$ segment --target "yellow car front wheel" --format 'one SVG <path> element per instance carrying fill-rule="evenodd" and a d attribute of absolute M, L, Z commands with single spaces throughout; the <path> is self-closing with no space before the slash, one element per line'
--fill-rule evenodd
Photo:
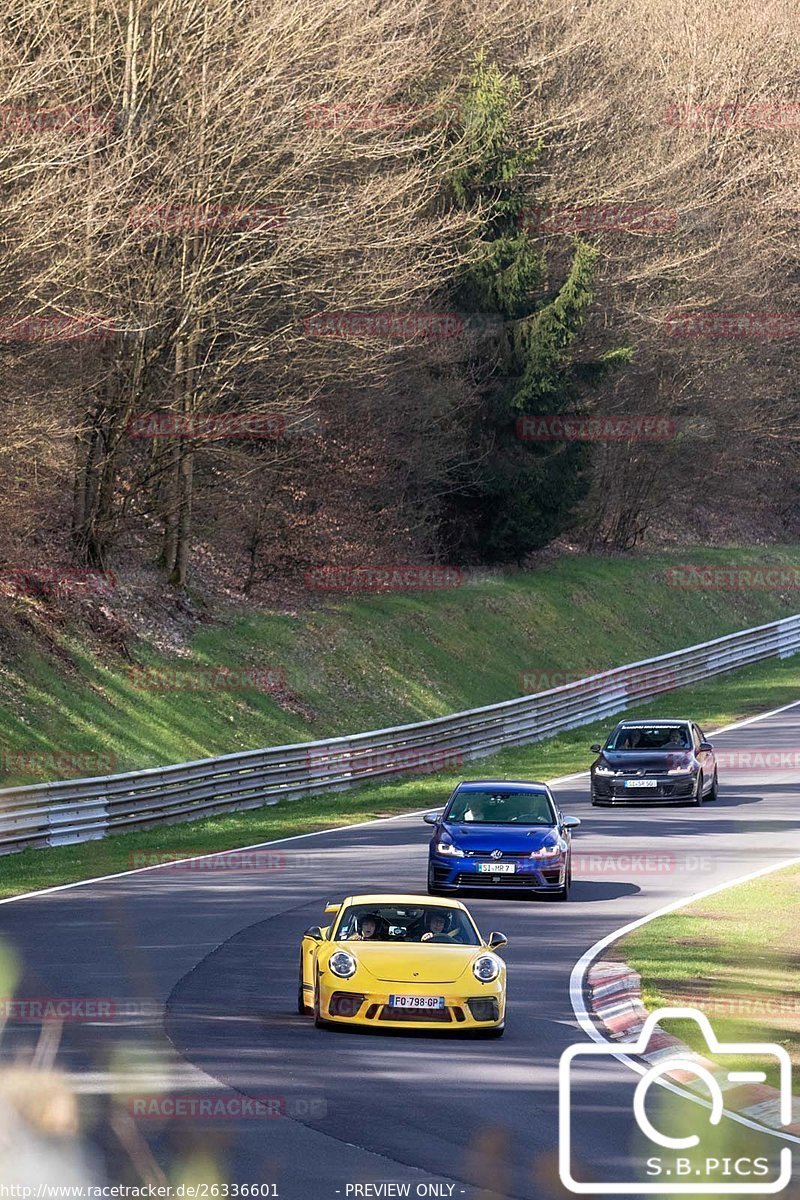
<path fill-rule="evenodd" d="M 320 1012 L 319 980 L 317 975 L 317 982 L 314 991 L 314 1001 L 313 1005 L 314 1019 L 314 1023 L 316 1028 L 320 1029 L 328 1027 L 328 1023 L 321 1017 Z"/>

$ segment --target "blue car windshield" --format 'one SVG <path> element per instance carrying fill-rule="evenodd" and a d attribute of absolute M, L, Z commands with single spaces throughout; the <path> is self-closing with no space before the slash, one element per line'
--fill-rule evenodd
<path fill-rule="evenodd" d="M 463 790 L 455 794 L 445 815 L 445 821 L 454 823 L 505 824 L 552 826 L 556 824 L 555 813 L 547 794 L 528 791 L 512 792 L 486 790 Z"/>

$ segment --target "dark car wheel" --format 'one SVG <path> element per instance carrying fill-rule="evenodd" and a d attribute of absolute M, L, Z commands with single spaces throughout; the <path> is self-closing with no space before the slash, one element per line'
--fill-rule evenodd
<path fill-rule="evenodd" d="M 717 800 L 719 792 L 718 775 L 716 768 L 715 769 L 713 780 L 711 789 L 707 798 L 709 801 L 713 801 Z"/>
<path fill-rule="evenodd" d="M 693 806 L 701 806 L 704 798 L 703 794 L 704 782 L 702 773 L 698 775 L 697 787 L 695 793 L 689 803 Z"/>

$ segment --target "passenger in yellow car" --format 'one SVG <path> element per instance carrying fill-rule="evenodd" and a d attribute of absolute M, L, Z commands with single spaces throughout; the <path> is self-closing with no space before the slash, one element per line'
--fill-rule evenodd
<path fill-rule="evenodd" d="M 382 940 L 379 933 L 378 921 L 375 915 L 367 913 L 361 916 L 358 923 L 358 931 L 351 934 L 348 940 Z"/>

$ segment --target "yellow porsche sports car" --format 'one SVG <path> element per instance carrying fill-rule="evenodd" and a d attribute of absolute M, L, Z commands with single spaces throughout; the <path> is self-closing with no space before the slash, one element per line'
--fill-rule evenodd
<path fill-rule="evenodd" d="M 313 1014 L 318 1028 L 334 1023 L 369 1028 L 410 1028 L 482 1032 L 485 1036 L 502 1037 L 505 1022 L 506 968 L 496 951 L 508 943 L 503 935 L 494 931 L 484 941 L 466 907 L 457 900 L 409 895 L 374 894 L 350 896 L 342 902 L 328 904 L 324 912 L 331 914 L 330 925 L 306 929 L 301 944 L 298 1009 Z"/>

